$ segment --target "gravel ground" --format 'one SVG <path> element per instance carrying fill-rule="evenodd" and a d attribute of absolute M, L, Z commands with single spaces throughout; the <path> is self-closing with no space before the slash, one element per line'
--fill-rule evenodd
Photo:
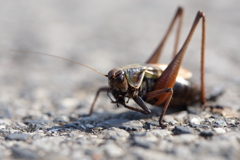
<path fill-rule="evenodd" d="M 239 90 L 240 47 L 239 42 L 240 2 L 236 0 L 223 1 L 219 0 L 205 1 L 201 0 L 193 1 L 177 1 L 161 2 L 156 0 L 150 1 L 112 1 L 108 0 L 96 1 L 76 1 L 72 0 L 64 1 L 43 0 L 35 1 L 9 1 L 0 0 L 1 4 L 0 9 L 0 89 L 0 159 L 84 159 L 88 160 L 115 159 L 232 159 L 240 159 L 240 147 Z M 200 111 L 199 105 L 191 106 L 186 110 L 176 111 L 169 109 L 164 119 L 168 125 L 168 129 L 161 129 L 157 122 L 161 108 L 151 106 L 152 114 L 147 116 L 142 114 L 130 111 L 122 107 L 118 108 L 103 94 L 99 97 L 93 115 L 89 117 L 82 117 L 83 114 L 87 114 L 96 92 L 99 87 L 107 85 L 107 80 L 102 76 L 83 67 L 64 61 L 40 55 L 23 53 L 9 49 L 33 51 L 57 55 L 86 64 L 104 73 L 115 67 L 133 63 L 144 63 L 160 41 L 170 22 L 178 6 L 185 7 L 184 20 L 181 38 L 181 43 L 183 42 L 198 10 L 202 10 L 206 13 L 207 27 L 206 62 L 206 81 L 207 89 L 212 93 L 216 93 L 224 87 L 225 93 L 211 104 L 218 107 L 221 112 Z M 193 72 L 194 78 L 198 83 L 199 75 L 200 27 L 197 28 L 182 65 Z M 165 48 L 161 62 L 169 63 L 173 46 L 173 35 Z"/>

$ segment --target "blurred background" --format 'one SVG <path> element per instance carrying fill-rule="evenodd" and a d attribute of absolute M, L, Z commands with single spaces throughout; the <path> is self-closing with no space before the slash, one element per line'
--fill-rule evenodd
<path fill-rule="evenodd" d="M 10 50 L 10 49 L 39 52 L 57 55 L 85 64 L 106 74 L 112 68 L 134 63 L 144 63 L 153 52 L 163 37 L 178 7 L 182 6 L 184 10 L 184 16 L 180 42 L 181 46 L 189 31 L 198 10 L 202 10 L 206 15 L 207 28 L 206 39 L 206 86 L 224 86 L 226 90 L 225 94 L 219 99 L 218 103 L 239 109 L 239 102 L 240 76 L 239 72 L 240 64 L 240 47 L 239 42 L 240 28 L 240 2 L 236 0 L 213 0 L 209 1 L 205 0 L 190 1 L 186 0 L 163 1 L 153 0 L 149 1 L 139 0 L 123 0 L 119 1 L 103 0 L 78 1 L 72 0 L 37 0 L 33 1 L 27 0 L 16 1 L 10 0 L 0 0 L 0 88 L 0 104 L 13 110 L 17 109 L 16 117 L 26 115 L 24 108 L 29 108 L 33 111 L 40 110 L 45 112 L 50 110 L 53 102 L 59 103 L 63 100 L 69 100 L 73 104 L 84 104 L 88 109 L 98 88 L 107 85 L 106 78 L 81 66 L 53 58 L 35 54 L 29 54 Z M 199 80 L 201 27 L 199 26 L 194 35 L 184 59 L 183 66 L 193 72 L 196 80 Z M 173 49 L 173 33 L 165 48 L 160 62 L 169 63 Z"/>

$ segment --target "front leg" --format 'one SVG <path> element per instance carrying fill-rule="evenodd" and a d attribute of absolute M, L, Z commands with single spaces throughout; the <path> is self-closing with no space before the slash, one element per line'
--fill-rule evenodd
<path fill-rule="evenodd" d="M 109 87 L 102 87 L 100 88 L 99 88 L 97 92 L 93 102 L 90 109 L 88 117 L 89 115 L 90 117 L 92 113 L 95 105 L 95 103 L 98 97 L 100 92 L 109 92 Z"/>
<path fill-rule="evenodd" d="M 146 115 L 147 115 L 151 113 L 150 109 L 146 106 L 145 102 L 143 101 L 141 97 L 137 96 L 133 97 L 133 99 L 142 109 L 137 108 L 126 105 L 125 101 L 124 103 L 121 104 L 124 106 L 124 107 L 134 111 L 142 113 Z"/>

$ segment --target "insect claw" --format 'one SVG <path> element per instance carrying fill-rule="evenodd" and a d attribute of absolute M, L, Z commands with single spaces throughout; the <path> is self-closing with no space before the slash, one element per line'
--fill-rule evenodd
<path fill-rule="evenodd" d="M 128 103 L 130 99 L 128 96 L 128 100 L 125 102 Z"/>
<path fill-rule="evenodd" d="M 211 107 L 205 104 L 202 104 L 201 106 L 201 110 L 204 111 L 207 109 L 205 108 Z"/>
<path fill-rule="evenodd" d="M 119 108 L 119 103 L 115 102 L 117 103 L 117 107 Z"/>
<path fill-rule="evenodd" d="M 166 125 L 161 122 L 159 122 L 159 126 L 163 129 L 167 128 L 167 125 Z"/>

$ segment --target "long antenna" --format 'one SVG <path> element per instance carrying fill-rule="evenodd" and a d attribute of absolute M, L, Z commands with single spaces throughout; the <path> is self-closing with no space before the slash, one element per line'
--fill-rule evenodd
<path fill-rule="evenodd" d="M 21 50 L 9 49 L 12 51 L 24 53 L 28 53 L 33 54 L 34 53 L 35 54 L 39 54 L 48 56 L 53 57 L 64 60 L 77 64 L 85 67 L 102 75 L 106 77 L 108 77 L 108 76 L 90 67 L 86 65 L 79 63 L 75 61 L 70 60 L 65 58 L 54 55 L 44 53 L 29 51 L 25 51 Z"/>

